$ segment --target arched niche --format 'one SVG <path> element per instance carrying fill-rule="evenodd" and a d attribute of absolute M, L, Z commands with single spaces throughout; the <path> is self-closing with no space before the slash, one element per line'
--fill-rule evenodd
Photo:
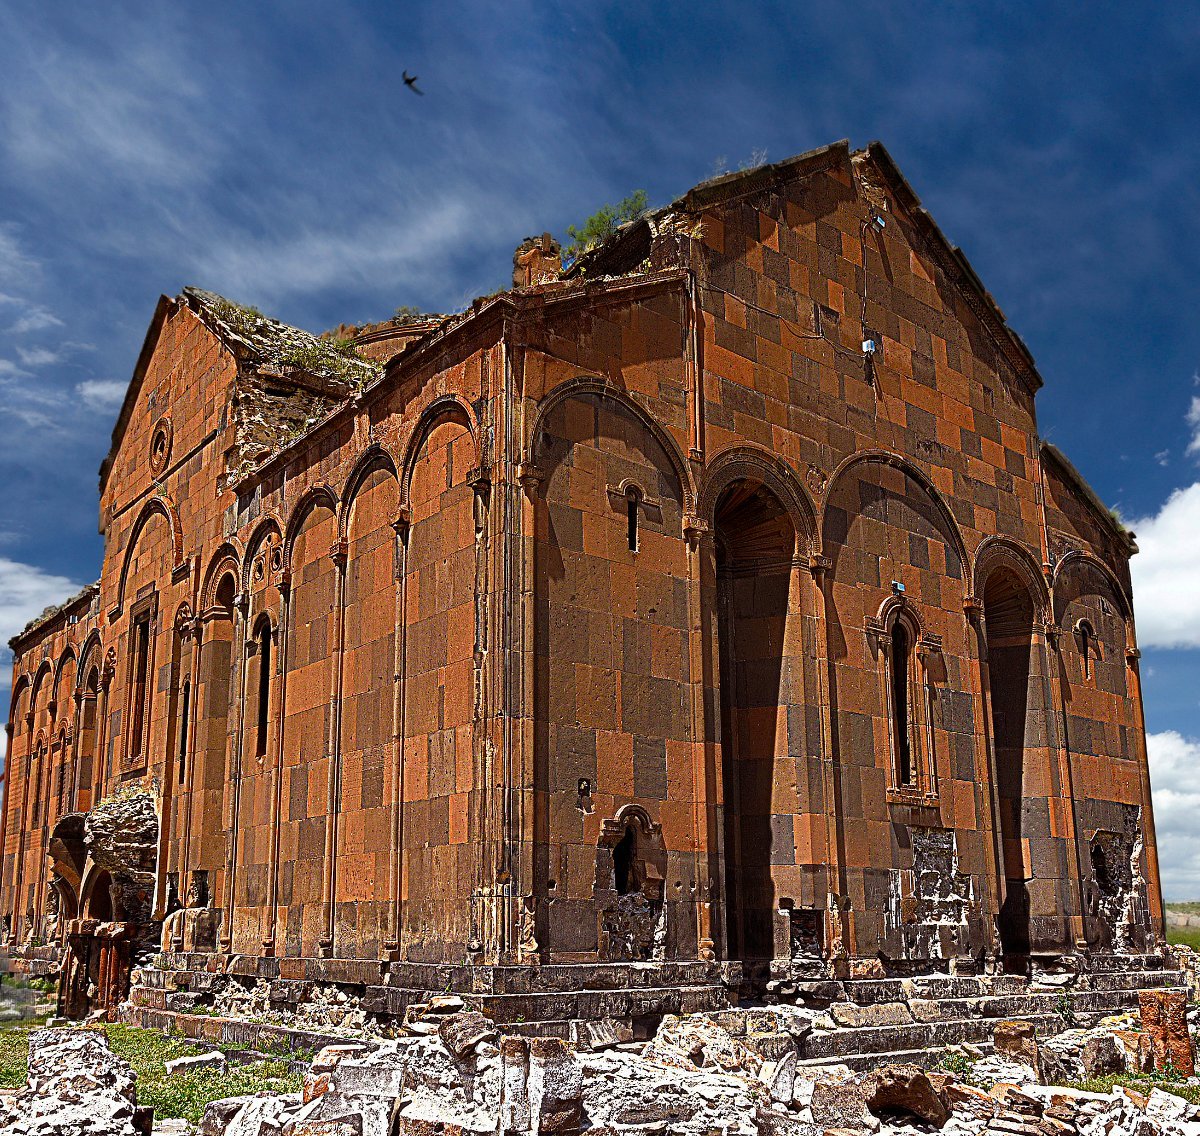
<path fill-rule="evenodd" d="M 591 882 L 559 869 L 574 858 L 593 856 L 594 838 L 585 831 L 585 812 L 574 806 L 581 780 L 591 784 L 591 806 L 611 816 L 628 803 L 654 809 L 669 796 L 680 804 L 692 797 L 691 659 L 689 649 L 689 554 L 682 527 L 688 492 L 671 447 L 642 411 L 602 384 L 580 384 L 559 391 L 543 406 L 533 437 L 539 483 L 532 489 L 534 520 L 535 671 L 534 870 L 538 942 L 544 958 L 595 958 L 600 951 Z M 667 952 L 685 950 L 692 918 L 677 920 L 667 911 Z"/>
<path fill-rule="evenodd" d="M 456 401 L 442 400 L 420 421 L 406 457 L 402 487 L 405 551 L 403 621 L 404 625 L 403 800 L 404 924 L 401 931 L 405 956 L 418 962 L 465 954 L 471 938 L 469 890 L 478 834 L 472 826 L 473 778 L 469 775 L 474 749 L 477 539 L 482 539 L 472 481 L 478 458 L 469 415 Z M 380 505 L 390 490 L 381 487 Z"/>
<path fill-rule="evenodd" d="M 394 793 L 393 735 L 395 726 L 396 658 L 397 533 L 394 526 L 399 506 L 399 478 L 389 456 L 376 450 L 360 464 L 350 479 L 342 513 L 346 554 L 341 695 L 342 808 L 346 818 L 339 829 L 338 872 L 335 925 L 336 953 L 350 957 L 378 957 L 388 930 L 391 891 L 390 808 Z"/>

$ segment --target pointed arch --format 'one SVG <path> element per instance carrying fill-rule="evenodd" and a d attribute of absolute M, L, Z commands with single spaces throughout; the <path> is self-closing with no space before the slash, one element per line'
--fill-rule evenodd
<path fill-rule="evenodd" d="M 103 648 L 101 636 L 99 630 L 93 629 L 85 639 L 81 647 L 79 656 L 80 662 L 76 677 L 77 687 L 82 688 L 91 669 L 99 669 L 101 665 L 101 655 Z"/>
<path fill-rule="evenodd" d="M 53 674 L 53 667 L 51 661 L 47 658 L 42 660 L 34 675 L 32 686 L 32 693 L 30 705 L 30 713 L 36 713 L 38 701 L 42 694 L 42 685 L 45 681 L 47 675 Z"/>
<path fill-rule="evenodd" d="M 480 453 L 478 424 L 468 405 L 456 396 L 447 394 L 436 398 L 423 412 L 407 444 L 400 473 L 401 510 L 409 508 L 411 483 L 414 469 L 426 441 L 436 426 L 447 419 L 458 421 L 467 431 L 471 439 L 476 468 L 480 460 Z"/>
<path fill-rule="evenodd" d="M 273 535 L 282 545 L 284 530 L 276 514 L 271 513 L 259 520 L 246 543 L 239 576 L 239 588 L 242 593 L 249 593 L 251 586 L 251 573 L 260 548 Z"/>
<path fill-rule="evenodd" d="M 329 486 L 323 483 L 311 487 L 304 492 L 294 506 L 288 519 L 284 539 L 284 562 L 287 567 L 291 566 L 296 539 L 310 512 L 316 507 L 326 507 L 337 519 L 339 512 L 337 496 Z M 250 545 L 247 563 L 252 559 L 255 545 Z"/>
<path fill-rule="evenodd" d="M 625 390 L 606 379 L 585 375 L 568 380 L 558 385 L 541 400 L 534 418 L 527 445 L 525 462 L 533 469 L 540 469 L 539 461 L 545 426 L 548 417 L 560 403 L 569 399 L 589 396 L 611 399 L 625 406 L 645 427 L 664 450 L 679 480 L 683 497 L 683 509 L 685 516 L 694 512 L 696 507 L 696 490 L 690 469 L 679 446 L 671 434 Z"/>
<path fill-rule="evenodd" d="M 165 517 L 170 530 L 172 542 L 172 573 L 184 568 L 183 530 L 176 509 L 167 497 L 160 494 L 147 501 L 140 511 L 132 529 L 126 546 L 119 580 L 116 607 L 118 611 L 123 607 L 127 580 L 132 558 L 143 530 L 155 514 Z"/>
<path fill-rule="evenodd" d="M 384 470 L 394 478 L 399 479 L 399 470 L 391 453 L 381 444 L 375 443 L 367 447 L 359 457 L 346 481 L 341 498 L 340 522 L 339 529 L 341 538 L 345 540 L 350 524 L 351 508 L 354 500 L 366 479 L 377 470 Z"/>
<path fill-rule="evenodd" d="M 1050 618 L 1050 593 L 1040 565 L 1030 551 L 1009 538 L 998 536 L 989 536 L 982 541 L 976 552 L 972 580 L 972 593 L 979 601 L 983 598 L 989 576 L 999 567 L 1008 567 L 1027 589 L 1037 611 L 1043 620 Z"/>
<path fill-rule="evenodd" d="M 1120 607 L 1123 618 L 1127 620 L 1132 619 L 1133 611 L 1129 597 L 1119 579 L 1110 567 L 1091 553 L 1081 550 L 1072 550 L 1064 555 L 1058 562 L 1055 568 L 1051 585 L 1051 592 L 1054 599 L 1054 614 L 1056 621 L 1061 617 L 1060 586 L 1067 577 L 1081 571 L 1093 570 L 1103 578 L 1111 590 Z"/>
<path fill-rule="evenodd" d="M 68 645 L 55 664 L 55 671 L 54 684 L 52 690 L 52 698 L 58 706 L 61 702 L 63 693 L 60 689 L 60 685 L 69 662 L 77 662 L 77 657 L 74 648 Z M 68 697 L 73 696 L 74 690 L 66 692 Z M 76 679 L 79 673 L 76 669 Z"/>
<path fill-rule="evenodd" d="M 14 735 L 19 732 L 19 719 L 17 713 L 17 708 L 23 695 L 32 685 L 30 677 L 27 673 L 19 676 L 13 686 L 10 698 L 8 722 Z"/>
<path fill-rule="evenodd" d="M 770 490 L 790 513 L 801 547 L 796 554 L 812 555 L 819 546 L 817 514 L 811 500 L 790 466 L 781 458 L 757 447 L 737 446 L 722 451 L 709 464 L 699 485 L 697 514 L 711 526 L 715 526 L 715 514 L 721 493 L 736 480 L 759 481 Z"/>
<path fill-rule="evenodd" d="M 937 488 L 928 476 L 909 460 L 893 452 L 880 449 L 870 449 L 855 453 L 842 461 L 831 475 L 820 516 L 820 530 L 822 545 L 824 545 L 830 504 L 835 498 L 835 491 L 839 484 L 852 468 L 860 464 L 873 463 L 885 465 L 899 470 L 912 479 L 926 493 L 944 523 L 947 534 L 960 561 L 964 580 L 971 579 L 971 560 L 956 520 Z"/>
<path fill-rule="evenodd" d="M 216 604 L 216 591 L 220 581 L 226 574 L 232 574 L 236 580 L 241 580 L 241 551 L 234 541 L 225 541 L 220 544 L 211 556 L 204 574 L 200 594 L 198 614 L 202 615 Z"/>

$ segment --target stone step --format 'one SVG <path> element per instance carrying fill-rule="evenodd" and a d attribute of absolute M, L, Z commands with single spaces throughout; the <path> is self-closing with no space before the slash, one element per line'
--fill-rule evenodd
<path fill-rule="evenodd" d="M 905 1000 L 912 996 L 939 1000 L 1022 994 L 1027 991 L 1040 994 L 1065 989 L 1092 989 L 1096 990 L 1145 989 L 1181 985 L 1184 979 L 1179 971 L 1162 969 L 1161 964 L 1158 968 L 1100 970 L 1082 975 L 1078 986 L 1061 988 L 1051 983 L 1038 984 L 1023 976 L 1009 975 L 959 977 L 943 975 L 920 976 L 909 979 L 849 979 L 840 983 L 846 999 L 864 1006 Z"/>
<path fill-rule="evenodd" d="M 816 1069 L 833 1064 L 844 1064 L 855 1072 L 866 1071 L 876 1068 L 880 1063 L 880 1053 L 858 1053 L 834 1057 L 805 1058 L 797 1061 L 798 1074 L 807 1069 Z M 944 1046 L 925 1049 L 898 1050 L 887 1054 L 888 1064 L 914 1064 L 926 1069 L 932 1069 L 938 1066 L 946 1052 Z M 985 1042 L 972 1042 L 985 1056 L 994 1050 L 990 1039 Z"/>
<path fill-rule="evenodd" d="M 800 1056 L 805 1060 L 820 1059 L 834 1062 L 849 1056 L 867 1054 L 891 1054 L 899 1051 L 916 1050 L 972 1042 L 991 1041 L 994 1022 L 980 1019 L 961 1020 L 884 1026 L 868 1026 L 816 1032 L 808 1036 L 802 1044 Z M 1032 1023 L 1039 1034 L 1048 1034 L 1062 1030 L 1062 1018 L 1053 1014 L 1024 1014 L 1021 1019 Z"/>
<path fill-rule="evenodd" d="M 588 990 L 559 993 L 470 995 L 469 1000 L 498 1024 L 507 1025 L 522 1022 L 543 1022 L 606 1018 L 631 1019 L 669 1014 L 700 1013 L 730 1008 L 735 1005 L 734 993 L 722 985 L 705 985 L 635 988 L 596 991 Z"/>
<path fill-rule="evenodd" d="M 1098 955 L 1090 959 L 1089 966 L 1093 972 L 1106 971 L 1114 971 L 1157 970 L 1164 969 L 1164 960 L 1160 954 L 1149 953 L 1145 954 L 1120 954 Z"/>

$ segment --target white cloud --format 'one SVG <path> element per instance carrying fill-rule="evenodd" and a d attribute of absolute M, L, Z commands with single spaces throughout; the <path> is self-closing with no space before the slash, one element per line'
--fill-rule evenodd
<path fill-rule="evenodd" d="M 1155 516 L 1131 521 L 1129 526 L 1135 531 L 1140 552 L 1131 562 L 1137 618 L 1138 642 L 1143 647 L 1181 648 L 1200 648 L 1200 590 L 1196 586 L 1196 565 L 1200 556 L 1200 482 L 1173 492 Z"/>
<path fill-rule="evenodd" d="M 30 304 L 25 306 L 25 311 L 9 329 L 11 333 L 22 334 L 62 325 L 63 321 L 47 309 L 39 305 Z"/>
<path fill-rule="evenodd" d="M 1146 735 L 1153 794 L 1154 817 L 1163 893 L 1167 899 L 1188 900 L 1200 898 L 1200 828 L 1195 823 L 1200 810 L 1200 786 L 1194 773 L 1200 765 L 1200 741 L 1186 738 L 1174 730 Z"/>
<path fill-rule="evenodd" d="M 1187 450 L 1188 454 L 1200 451 L 1200 396 L 1193 396 L 1186 418 L 1188 425 L 1192 432 L 1192 437 Z"/>
<path fill-rule="evenodd" d="M 8 690 L 11 680 L 12 655 L 7 645 L 9 639 L 21 631 L 28 622 L 36 617 L 48 606 L 60 603 L 79 591 L 80 585 L 65 577 L 48 573 L 37 567 L 0 556 L 0 703 L 8 710 Z"/>
<path fill-rule="evenodd" d="M 61 353 L 41 347 L 37 347 L 30 349 L 18 347 L 17 352 L 23 363 L 29 366 L 41 366 L 56 363 L 61 359 Z"/>
<path fill-rule="evenodd" d="M 0 281 L 8 287 L 19 283 L 27 285 L 32 277 L 40 273 L 41 264 L 23 249 L 17 233 L 17 226 L 12 223 L 0 223 Z M 17 297 L 0 293 L 0 303 L 22 303 Z"/>
<path fill-rule="evenodd" d="M 119 409 L 124 399 L 128 384 L 120 380 L 86 380 L 76 385 L 76 391 L 90 409 L 102 412 L 110 412 Z"/>

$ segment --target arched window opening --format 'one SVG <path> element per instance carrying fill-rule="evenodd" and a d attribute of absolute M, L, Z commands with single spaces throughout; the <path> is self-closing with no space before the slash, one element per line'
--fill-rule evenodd
<path fill-rule="evenodd" d="M 190 679 L 184 681 L 182 688 L 181 695 L 178 728 L 178 776 L 180 785 L 185 784 L 187 769 L 188 745 L 188 727 L 190 716 L 191 686 Z"/>
<path fill-rule="evenodd" d="M 256 756 L 265 757 L 267 750 L 267 737 L 269 717 L 269 709 L 271 658 L 271 643 L 272 635 L 270 623 L 265 621 L 259 630 L 258 641 L 259 666 L 258 673 Z"/>
<path fill-rule="evenodd" d="M 638 551 L 638 519 L 640 503 L 640 495 L 635 488 L 628 488 L 626 492 L 627 530 L 627 539 L 628 549 L 634 552 Z"/>
<path fill-rule="evenodd" d="M 33 801 L 31 811 L 32 823 L 35 827 L 41 822 L 43 809 L 42 792 L 41 794 L 43 769 L 47 756 L 45 743 L 41 742 L 35 753 L 35 762 L 33 766 Z"/>
<path fill-rule="evenodd" d="M 899 618 L 893 625 L 891 633 L 891 661 L 890 676 L 893 728 L 893 754 L 898 786 L 911 787 L 913 783 L 913 767 L 911 747 L 911 725 L 909 691 L 909 671 L 912 645 L 908 630 Z"/>
<path fill-rule="evenodd" d="M 615 889 L 619 895 L 627 895 L 637 890 L 634 869 L 637 839 L 634 824 L 627 824 L 622 838 L 612 850 Z"/>
<path fill-rule="evenodd" d="M 139 758 L 143 753 L 143 745 L 146 729 L 147 691 L 149 663 L 151 616 L 148 611 L 136 619 L 133 629 L 134 653 L 132 682 L 130 750 L 131 758 Z"/>
<path fill-rule="evenodd" d="M 1096 650 L 1097 643 L 1094 629 L 1088 620 L 1080 620 L 1076 627 L 1079 643 L 1083 679 L 1088 680 L 1091 676 L 1091 659 Z"/>
<path fill-rule="evenodd" d="M 57 769 L 56 818 L 65 814 L 65 807 L 67 776 L 67 742 L 66 735 L 62 734 L 59 739 L 59 759 Z"/>

